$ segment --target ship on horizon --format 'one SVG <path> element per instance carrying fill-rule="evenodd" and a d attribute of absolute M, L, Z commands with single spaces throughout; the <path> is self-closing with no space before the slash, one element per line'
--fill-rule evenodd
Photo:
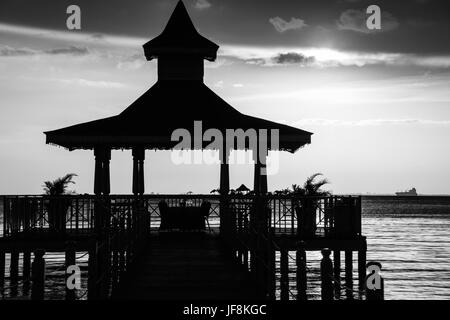
<path fill-rule="evenodd" d="M 416 196 L 418 195 L 415 188 L 413 188 L 407 191 L 400 192 L 396 192 L 396 195 L 399 196 Z"/>

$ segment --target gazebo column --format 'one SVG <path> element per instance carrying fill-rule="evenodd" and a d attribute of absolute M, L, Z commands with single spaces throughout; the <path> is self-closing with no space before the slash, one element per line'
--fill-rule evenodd
<path fill-rule="evenodd" d="M 220 177 L 220 193 L 221 197 L 220 202 L 220 232 L 222 235 L 225 230 L 227 223 L 227 218 L 231 218 L 228 215 L 228 195 L 230 190 L 229 173 L 229 165 L 228 160 L 229 154 L 229 150 L 225 150 L 225 151 L 221 152 Z M 228 225 L 229 228 L 232 225 Z"/>
<path fill-rule="evenodd" d="M 110 169 L 111 149 L 104 147 L 94 147 L 95 163 L 94 193 L 94 194 L 98 196 L 106 196 L 110 194 Z M 95 228 L 97 232 L 101 232 L 103 228 L 104 217 L 107 213 L 105 210 L 105 199 L 97 199 L 95 206 Z M 103 205 L 99 202 L 99 201 L 103 201 Z"/>
<path fill-rule="evenodd" d="M 267 176 L 266 173 L 266 164 L 261 163 L 261 162 L 262 161 L 259 160 L 255 161 L 254 172 L 254 191 L 256 195 L 263 195 L 267 194 L 268 190 Z"/>
<path fill-rule="evenodd" d="M 95 161 L 95 167 L 94 190 L 94 195 L 110 195 L 110 169 L 111 149 L 104 147 L 97 147 L 94 149 Z"/>
<path fill-rule="evenodd" d="M 108 197 L 110 193 L 110 169 L 111 149 L 107 147 L 102 146 L 94 148 L 95 162 L 94 192 L 97 197 L 94 204 L 94 211 L 95 215 L 94 219 L 94 228 L 97 235 L 97 241 L 95 246 L 97 247 L 97 262 L 95 266 L 95 274 L 99 274 L 106 273 L 104 280 L 90 286 L 95 286 L 93 296 L 101 296 L 106 293 L 109 285 L 107 279 L 110 271 L 109 266 L 110 262 L 110 258 L 108 254 L 109 250 L 108 229 L 110 225 L 105 222 L 109 221 L 110 207 L 110 201 Z"/>
<path fill-rule="evenodd" d="M 259 283 L 264 294 L 267 294 L 269 289 L 269 271 L 265 268 L 270 265 L 269 257 L 269 253 L 267 248 L 267 244 L 264 240 L 267 236 L 270 210 L 266 205 L 264 196 L 267 195 L 268 188 L 267 183 L 266 161 L 267 153 L 263 154 L 264 159 L 261 158 L 261 154 L 259 154 L 258 150 L 253 150 L 253 157 L 255 162 L 254 169 L 254 183 L 255 201 L 250 218 L 250 226 L 256 231 L 253 238 L 252 250 L 251 269 L 253 274 Z"/>
<path fill-rule="evenodd" d="M 132 152 L 133 158 L 133 182 L 132 191 L 134 195 L 143 195 L 145 191 L 144 182 L 144 167 L 145 153 L 145 149 L 143 148 L 133 148 Z"/>

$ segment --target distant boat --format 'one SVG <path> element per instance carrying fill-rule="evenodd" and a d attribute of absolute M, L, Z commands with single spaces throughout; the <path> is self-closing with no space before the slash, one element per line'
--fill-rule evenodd
<path fill-rule="evenodd" d="M 408 191 L 400 192 L 396 192 L 396 195 L 399 196 L 416 196 L 418 195 L 415 188 L 413 188 Z"/>

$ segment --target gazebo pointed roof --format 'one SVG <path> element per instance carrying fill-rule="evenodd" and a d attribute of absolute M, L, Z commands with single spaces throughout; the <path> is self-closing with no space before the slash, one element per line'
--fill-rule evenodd
<path fill-rule="evenodd" d="M 201 121 L 203 132 L 208 129 L 217 129 L 225 135 L 227 129 L 241 129 L 245 131 L 251 129 L 258 131 L 262 129 L 271 130 L 279 130 L 279 146 L 272 147 L 268 146 L 270 150 L 284 150 L 293 152 L 311 141 L 311 133 L 289 126 L 243 114 L 236 110 L 207 87 L 202 80 L 159 80 L 152 87 L 121 113 L 115 116 L 75 125 L 57 130 L 46 132 L 46 142 L 70 149 L 92 149 L 96 147 L 105 146 L 112 149 L 130 149 L 136 147 L 151 149 L 173 149 L 178 143 L 171 140 L 174 130 L 182 128 L 189 131 L 194 136 L 194 121 Z M 182 56 L 201 53 L 206 59 L 209 50 L 216 52 L 216 45 L 198 34 L 193 25 L 182 2 L 180 1 L 170 19 L 166 28 L 161 35 L 151 41 L 144 46 L 146 53 L 158 57 L 166 55 L 174 56 L 178 55 Z M 172 36 L 182 34 L 198 42 L 189 41 L 183 48 L 183 37 L 179 38 Z M 199 149 L 198 145 L 193 144 L 191 149 Z M 200 148 L 204 148 L 210 143 L 204 143 Z M 182 42 L 171 42 L 174 38 Z M 188 26 L 192 26 L 191 30 L 186 30 Z"/>
<path fill-rule="evenodd" d="M 191 19 L 183 2 L 180 0 L 176 6 L 165 28 L 161 34 L 144 45 L 144 49 L 147 60 L 151 60 L 165 54 L 176 54 L 180 53 L 201 55 L 205 59 L 213 62 L 216 58 L 216 54 L 219 47 L 218 45 L 200 35 L 196 29 Z"/>

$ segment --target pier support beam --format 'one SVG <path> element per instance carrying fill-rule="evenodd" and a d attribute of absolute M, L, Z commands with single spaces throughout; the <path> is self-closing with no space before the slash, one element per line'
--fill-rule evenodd
<path fill-rule="evenodd" d="M 17 295 L 18 287 L 18 281 L 19 261 L 19 252 L 15 250 L 11 252 L 10 259 L 10 277 L 11 295 L 13 296 Z"/>
<path fill-rule="evenodd" d="M 98 281 L 98 264 L 97 257 L 98 259 L 97 250 L 97 244 L 96 242 L 90 250 L 89 249 L 88 270 L 88 300 L 95 300 L 99 298 Z"/>
<path fill-rule="evenodd" d="M 345 253 L 345 277 L 346 293 L 347 299 L 353 299 L 353 252 L 350 250 L 346 250 Z"/>
<path fill-rule="evenodd" d="M 366 268 L 366 250 L 359 250 L 358 253 L 358 279 L 359 289 L 362 290 L 365 288 Z"/>
<path fill-rule="evenodd" d="M 321 269 L 321 292 L 322 300 L 333 300 L 333 284 L 332 275 L 333 269 L 332 262 L 330 258 L 331 251 L 327 249 L 323 249 L 321 252 L 323 257 L 320 265 Z"/>
<path fill-rule="evenodd" d="M 45 275 L 45 261 L 43 257 L 45 253 L 45 251 L 41 249 L 34 251 L 34 260 L 32 264 L 32 285 L 31 300 L 44 300 Z"/>
<path fill-rule="evenodd" d="M 4 285 L 5 273 L 5 252 L 0 250 L 0 290 L 3 290 Z"/>
<path fill-rule="evenodd" d="M 297 270 L 296 274 L 297 288 L 297 300 L 307 300 L 306 291 L 307 287 L 307 283 L 306 260 L 306 253 L 304 244 L 302 241 L 297 244 L 298 248 L 296 252 L 296 260 Z"/>
<path fill-rule="evenodd" d="M 71 241 L 66 244 L 65 258 L 66 276 L 66 300 L 75 300 L 76 298 L 76 292 L 75 283 L 73 289 L 69 289 L 68 285 L 67 284 L 68 277 L 72 275 L 73 274 L 68 273 L 67 271 L 70 266 L 72 266 L 76 265 L 76 254 L 75 243 Z"/>
<path fill-rule="evenodd" d="M 30 287 L 31 279 L 30 280 L 31 274 L 31 252 L 26 250 L 23 254 L 23 266 L 22 271 L 23 277 L 22 275 L 23 283 L 23 289 L 24 295 L 28 295 Z"/>
<path fill-rule="evenodd" d="M 340 291 L 341 287 L 340 283 L 341 281 L 340 277 L 341 269 L 341 262 L 340 251 L 338 250 L 334 250 L 333 253 L 334 265 L 333 267 L 335 283 L 335 296 L 338 300 L 340 296 Z"/>
<path fill-rule="evenodd" d="M 288 250 L 285 248 L 281 248 L 280 255 L 280 274 L 281 272 L 280 279 L 280 298 L 282 301 L 289 300 L 289 275 L 288 254 Z"/>

